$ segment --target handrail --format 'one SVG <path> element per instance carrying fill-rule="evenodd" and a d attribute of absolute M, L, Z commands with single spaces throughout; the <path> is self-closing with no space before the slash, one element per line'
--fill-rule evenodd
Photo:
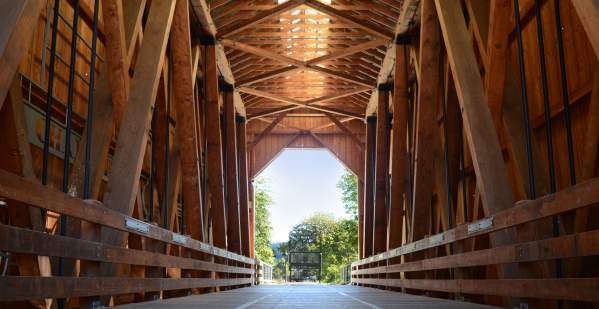
<path fill-rule="evenodd" d="M 0 196 L 36 207 L 49 210 L 125 232 L 133 233 L 138 235 L 209 254 L 231 260 L 251 265 L 255 264 L 255 260 L 211 245 L 151 224 L 136 219 L 105 207 L 102 203 L 85 201 L 44 186 L 33 181 L 0 169 Z"/>
<path fill-rule="evenodd" d="M 352 267 L 360 266 L 428 249 L 453 243 L 453 242 L 502 230 L 533 221 L 591 205 L 599 201 L 599 178 L 595 178 L 559 192 L 545 196 L 535 200 L 528 200 L 519 202 L 513 207 L 472 223 L 460 225 L 452 229 L 399 247 L 352 263 Z"/>

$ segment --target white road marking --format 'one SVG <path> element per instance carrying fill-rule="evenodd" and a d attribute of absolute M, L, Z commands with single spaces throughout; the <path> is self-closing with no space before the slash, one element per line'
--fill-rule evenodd
<path fill-rule="evenodd" d="M 345 293 L 341 292 L 338 291 L 339 294 L 350 298 L 355 300 L 371 308 L 376 309 L 382 309 L 382 308 L 364 301 L 361 300 L 355 297 L 349 295 Z"/>
<path fill-rule="evenodd" d="M 248 307 L 270 296 L 272 296 L 272 294 L 271 294 L 264 296 L 257 299 L 248 303 L 242 305 L 235 308 L 236 309 L 243 309 Z"/>

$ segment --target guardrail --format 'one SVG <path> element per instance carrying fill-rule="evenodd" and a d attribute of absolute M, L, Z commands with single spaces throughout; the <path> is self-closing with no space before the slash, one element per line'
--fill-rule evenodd
<path fill-rule="evenodd" d="M 457 242 L 480 236 L 499 232 L 523 224 L 558 215 L 595 204 L 599 202 L 599 177 L 536 200 L 521 201 L 511 208 L 475 222 L 458 226 L 455 228 L 352 263 L 351 282 L 357 284 L 378 287 L 391 287 L 430 291 L 439 291 L 452 293 L 580 301 L 599 302 L 599 294 L 596 289 L 599 285 L 599 278 L 530 278 L 508 279 L 428 279 L 407 279 L 410 273 L 446 269 L 457 269 L 476 266 L 497 265 L 571 258 L 599 255 L 599 230 L 595 230 L 528 242 L 508 244 L 485 249 L 459 253 L 453 252 L 449 255 L 427 259 L 412 254 L 443 246 L 451 246 Z M 409 257 L 408 262 L 400 263 L 401 256 Z"/>
<path fill-rule="evenodd" d="M 22 177 L 0 170 L 0 197 L 4 198 L 7 204 L 20 203 L 19 207 L 29 206 L 47 210 L 119 231 L 130 233 L 165 246 L 184 248 L 190 257 L 173 256 L 161 252 L 137 250 L 93 241 L 56 235 L 9 225 L 0 224 L 0 251 L 12 253 L 54 257 L 111 264 L 124 264 L 134 266 L 162 267 L 186 272 L 186 277 L 152 278 L 117 276 L 112 277 L 100 276 L 74 277 L 70 276 L 58 277 L 24 276 L 0 276 L 0 302 L 30 300 L 50 298 L 65 298 L 112 295 L 214 287 L 230 287 L 250 285 L 254 282 L 254 260 L 210 245 L 191 238 L 130 217 L 105 207 L 99 202 L 92 203 L 76 198 Z M 215 273 L 217 279 L 213 279 L 206 272 Z"/>
<path fill-rule="evenodd" d="M 350 284 L 351 282 L 351 274 L 352 266 L 350 265 L 346 265 L 341 268 L 340 277 L 341 275 L 341 283 L 344 284 Z"/>
<path fill-rule="evenodd" d="M 257 260 L 256 266 L 256 284 L 265 283 L 269 283 L 273 281 L 273 276 L 272 270 L 273 272 L 273 266 L 269 264 L 259 260 Z"/>

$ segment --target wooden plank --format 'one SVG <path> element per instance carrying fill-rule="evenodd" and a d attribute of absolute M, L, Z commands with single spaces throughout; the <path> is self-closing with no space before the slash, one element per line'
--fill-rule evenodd
<path fill-rule="evenodd" d="M 570 300 L 596 302 L 599 301 L 599 295 L 595 292 L 599 286 L 599 279 L 592 278 L 545 279 L 527 279 L 477 280 L 421 280 L 399 279 L 376 279 L 354 278 L 353 282 L 380 286 L 397 287 L 422 290 L 440 291 L 464 294 L 472 294 L 495 295 L 499 296 Z"/>
<path fill-rule="evenodd" d="M 223 89 L 223 116 L 224 122 L 223 129 L 224 151 L 224 163 L 226 207 L 227 229 L 227 249 L 232 252 L 241 253 L 241 238 L 240 215 L 239 199 L 238 176 L 238 157 L 237 140 L 236 117 L 233 99 L 233 89 L 232 85 L 225 85 L 231 89 Z"/>
<path fill-rule="evenodd" d="M 389 220 L 387 236 L 387 250 L 400 246 L 403 238 L 404 207 L 408 206 L 407 202 L 409 198 L 409 177 L 410 171 L 407 144 L 407 129 L 409 116 L 409 108 L 408 77 L 409 59 L 407 53 L 407 45 L 398 45 L 396 48 L 395 76 L 393 98 L 392 150 L 391 159 L 391 198 L 389 208 Z"/>
<path fill-rule="evenodd" d="M 412 241 L 417 240 L 431 233 L 432 214 L 431 209 L 432 195 L 434 159 L 433 149 L 436 142 L 438 143 L 436 125 L 436 110 L 440 97 L 439 88 L 440 82 L 440 40 L 439 27 L 435 10 L 433 0 L 423 0 L 421 9 L 420 52 L 420 72 L 421 80 L 426 82 L 419 86 L 419 100 L 417 104 L 417 116 L 415 132 L 414 171 L 412 211 L 411 233 L 408 239 Z"/>
<path fill-rule="evenodd" d="M 247 145 L 247 120 L 243 117 L 239 116 L 237 119 L 238 154 L 239 174 L 239 199 L 240 217 L 241 243 L 242 255 L 250 257 L 251 252 L 250 247 L 254 247 L 254 243 L 250 241 L 249 201 L 248 175 L 247 152 L 248 154 Z"/>
<path fill-rule="evenodd" d="M 198 144 L 199 140 L 197 134 L 197 124 L 195 119 L 194 96 L 195 75 L 191 72 L 194 70 L 191 51 L 191 37 L 189 19 L 189 9 L 187 1 L 177 1 L 175 8 L 171 33 L 172 37 L 173 74 L 178 77 L 173 79 L 173 90 L 177 124 L 176 135 L 181 152 L 182 190 L 185 208 L 186 233 L 196 239 L 205 241 L 203 222 L 203 211 L 201 186 L 200 181 L 200 157 Z"/>
<path fill-rule="evenodd" d="M 18 0 L 16 1 L 7 1 L 0 5 L 1 12 L 0 19 L 0 66 L 3 70 L 0 70 L 0 111 L 8 94 L 15 75 L 18 71 L 18 67 L 27 51 L 38 23 L 38 19 L 44 7 L 45 1 L 39 0 Z"/>
<path fill-rule="evenodd" d="M 42 299 L 46 297 L 65 298 L 100 295 L 111 295 L 142 292 L 168 290 L 176 290 L 194 288 L 229 286 L 251 284 L 253 278 L 220 279 L 198 278 L 134 278 L 102 277 L 98 278 L 86 277 L 19 277 L 7 276 L 0 278 L 0 285 L 4 287 L 0 296 L 0 302 L 34 299 Z"/>
<path fill-rule="evenodd" d="M 211 123 L 205 127 L 207 140 L 206 159 L 209 163 L 206 167 L 206 175 L 208 200 L 210 204 L 210 212 L 212 216 L 212 232 L 213 244 L 217 247 L 227 249 L 226 236 L 226 223 L 224 191 L 223 161 L 221 140 L 221 127 L 219 103 L 218 78 L 216 59 L 216 50 L 214 45 L 206 45 L 205 58 L 206 69 L 205 73 L 206 87 L 205 91 L 206 101 L 206 119 L 211 119 Z"/>
<path fill-rule="evenodd" d="M 377 110 L 376 145 L 375 170 L 374 207 L 374 225 L 373 248 L 373 254 L 377 254 L 387 250 L 387 235 L 388 209 L 387 200 L 389 168 L 389 125 L 390 121 L 389 112 L 389 105 L 390 85 L 379 85 L 379 104 Z"/>
<path fill-rule="evenodd" d="M 234 35 L 259 23 L 275 16 L 281 13 L 291 10 L 305 2 L 305 0 L 291 0 L 277 6 L 269 10 L 262 11 L 251 18 L 243 21 L 243 24 L 240 25 L 236 24 L 225 27 L 217 33 L 217 38 L 222 38 Z"/>
<path fill-rule="evenodd" d="M 374 216 L 374 185 L 375 157 L 376 135 L 376 123 L 377 121 L 375 117 L 366 117 L 366 146 L 365 150 L 364 189 L 364 212 L 364 233 L 364 242 L 363 246 L 364 250 L 364 257 L 369 257 L 373 255 Z"/>
<path fill-rule="evenodd" d="M 597 0 L 585 1 L 578 0 L 572 1 L 572 5 L 573 5 L 587 34 L 588 39 L 592 46 L 596 56 L 599 57 L 599 34 L 596 29 L 599 29 L 599 1 Z"/>
<path fill-rule="evenodd" d="M 496 131 L 494 130 L 493 121 L 487 102 L 472 43 L 469 36 L 461 9 L 456 3 L 435 0 L 449 61 L 451 67 L 464 122 L 464 128 L 472 155 L 472 159 L 484 209 L 487 216 L 512 207 L 514 199 L 511 186 L 508 179 Z M 495 246 L 514 242 L 515 238 L 513 231 L 506 231 L 491 235 L 491 240 Z M 502 276 L 514 275 L 516 271 L 513 265 L 501 267 Z"/>

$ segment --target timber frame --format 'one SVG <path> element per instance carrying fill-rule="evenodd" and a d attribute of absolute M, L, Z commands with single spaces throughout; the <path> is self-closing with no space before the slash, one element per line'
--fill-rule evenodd
<path fill-rule="evenodd" d="M 358 259 L 351 265 L 350 284 L 509 307 L 525 304 L 533 308 L 597 308 L 599 304 L 599 50 L 599 5 L 593 0 L 80 0 L 15 0 L 0 11 L 0 267 L 0 307 L 23 308 L 91 308 L 234 289 L 259 283 L 254 247 L 254 179 L 286 148 L 321 148 L 329 151 L 358 179 Z"/>

